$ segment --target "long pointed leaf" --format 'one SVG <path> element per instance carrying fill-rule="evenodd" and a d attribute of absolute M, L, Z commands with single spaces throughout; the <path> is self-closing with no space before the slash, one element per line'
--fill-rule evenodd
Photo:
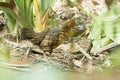
<path fill-rule="evenodd" d="M 34 16 L 30 14 L 32 14 L 31 9 L 32 0 L 14 0 L 17 7 L 20 13 L 21 14 L 19 14 L 23 24 L 24 24 L 24 27 L 28 27 L 33 26 L 31 23 L 31 17 Z M 32 11 L 33 11 L 33 10 L 32 9 Z"/>
<path fill-rule="evenodd" d="M 11 9 L 0 5 L 0 10 L 4 11 L 10 15 L 15 19 L 16 19 L 19 25 L 22 26 L 23 25 L 18 17 L 15 12 Z"/>

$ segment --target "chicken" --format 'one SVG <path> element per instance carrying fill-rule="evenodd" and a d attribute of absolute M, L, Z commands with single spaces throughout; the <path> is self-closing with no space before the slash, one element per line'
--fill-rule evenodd
<path fill-rule="evenodd" d="M 35 33 L 32 29 L 24 28 L 21 30 L 21 36 L 24 38 L 22 39 L 26 39 L 30 41 L 35 45 L 39 45 L 45 37 L 45 34 L 46 36 L 49 31 L 50 30 L 46 30 L 39 33 Z"/>
<path fill-rule="evenodd" d="M 64 23 L 63 26 L 59 28 L 57 27 L 55 27 L 51 29 L 43 31 L 39 33 L 36 33 L 32 30 L 25 28 L 24 27 L 21 31 L 21 36 L 25 39 L 30 40 L 33 44 L 37 45 L 45 52 L 49 52 L 51 54 L 54 48 L 55 48 L 61 44 L 68 36 L 69 38 L 70 33 L 72 29 L 72 27 L 76 26 L 75 25 L 75 21 L 74 20 L 70 20 L 66 22 L 65 21 L 65 25 Z"/>

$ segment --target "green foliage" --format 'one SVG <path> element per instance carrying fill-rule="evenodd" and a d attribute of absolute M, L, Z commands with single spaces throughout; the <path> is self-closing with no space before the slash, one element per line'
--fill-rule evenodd
<path fill-rule="evenodd" d="M 97 17 L 93 24 L 92 29 L 91 27 L 91 31 L 89 35 L 89 38 L 93 40 L 93 47 L 94 49 L 99 48 L 106 45 L 111 41 L 109 40 L 112 40 L 116 42 L 120 43 L 120 25 L 119 27 L 120 23 L 120 10 L 119 12 L 120 6 L 115 4 L 116 5 L 111 6 L 111 9 L 107 12 Z"/>
<path fill-rule="evenodd" d="M 109 67 L 105 67 L 104 70 L 108 73 L 116 71 L 120 69 L 120 57 L 119 59 L 120 53 L 120 46 L 118 46 L 114 48 L 108 53 L 112 54 L 109 56 L 110 61 L 111 59 L 112 65 Z"/>
<path fill-rule="evenodd" d="M 32 0 L 13 0 L 13 3 L 8 2 L 8 0 L 3 1 L 5 2 L 0 2 L 0 10 L 3 10 L 5 13 L 6 18 L 7 16 L 7 22 L 8 20 L 7 24 L 8 28 L 11 33 L 17 33 L 18 31 L 18 27 L 22 27 L 20 28 L 25 27 L 29 27 L 33 26 L 33 12 L 32 5 L 33 7 L 32 2 Z"/>
<path fill-rule="evenodd" d="M 1 38 L 0 41 L 0 61 L 5 61 L 5 62 L 9 61 L 10 57 L 10 47 L 9 47 L 3 43 L 2 42 Z"/>
<path fill-rule="evenodd" d="M 12 16 L 6 13 L 5 14 L 5 15 L 8 21 L 7 24 L 8 28 L 11 33 L 17 33 L 18 25 L 17 27 L 16 21 Z M 15 27 L 15 25 L 16 25 L 16 26 Z"/>
<path fill-rule="evenodd" d="M 54 26 L 52 24 L 53 22 L 51 19 L 49 22 L 49 12 L 51 11 L 51 7 L 52 3 L 56 0 L 51 0 L 47 1 L 43 0 L 34 0 L 33 2 L 34 10 L 33 8 L 35 18 L 34 21 L 34 25 L 36 32 L 39 32 L 44 30 L 48 28 L 48 24 L 50 21 L 50 25 Z"/>
<path fill-rule="evenodd" d="M 24 27 L 29 27 L 33 25 L 32 19 L 33 17 L 33 12 L 32 14 L 33 10 L 32 6 L 33 8 L 32 4 L 32 0 L 14 0 L 15 3 L 17 8 L 18 8 L 19 13 L 18 17 L 19 15 L 21 22 L 22 20 L 23 26 Z"/>
<path fill-rule="evenodd" d="M 119 46 L 115 48 L 110 52 L 111 54 L 110 58 L 111 58 L 113 65 L 112 63 L 112 68 L 115 67 L 116 67 L 120 66 L 120 57 L 119 59 L 120 53 L 120 46 Z"/>
<path fill-rule="evenodd" d="M 41 15 L 43 15 L 47 8 L 52 5 L 52 3 L 56 0 L 50 0 L 48 1 L 44 0 L 40 0 L 40 4 L 39 8 L 41 11 Z"/>
<path fill-rule="evenodd" d="M 21 27 L 21 28 L 24 27 L 28 28 L 31 27 L 35 26 L 35 28 L 38 23 L 38 25 L 40 26 L 38 26 L 36 27 L 41 27 L 40 25 L 39 24 L 41 20 L 38 19 L 38 20 L 36 25 L 35 21 L 32 20 L 34 20 L 33 13 L 33 0 L 1 0 L 0 3 L 0 10 L 3 10 L 5 12 L 5 16 L 6 16 L 8 22 L 7 23 L 8 28 L 11 33 L 16 33 L 18 32 L 18 28 Z M 40 2 L 39 6 L 36 7 L 39 7 L 39 12 L 40 10 L 41 14 L 38 14 L 42 16 L 39 17 L 38 15 L 37 13 L 36 18 L 37 18 L 41 18 L 45 12 L 46 10 L 55 0 L 46 1 L 44 0 L 36 0 Z M 52 21 L 51 22 L 52 24 Z"/>

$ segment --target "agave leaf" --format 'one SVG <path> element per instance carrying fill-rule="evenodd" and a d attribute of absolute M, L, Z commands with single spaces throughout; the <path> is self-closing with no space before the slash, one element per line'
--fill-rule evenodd
<path fill-rule="evenodd" d="M 12 16 L 18 23 L 21 27 L 22 26 L 22 22 L 21 24 L 20 20 L 16 14 L 13 10 L 7 7 L 3 6 L 0 5 L 0 10 L 1 10 Z M 1 3 L 1 2 L 0 1 L 0 3 Z"/>
<path fill-rule="evenodd" d="M 120 43 L 120 10 L 119 12 L 120 7 L 119 5 L 115 5 L 111 8 L 112 9 L 107 12 L 101 15 L 96 18 L 97 20 L 98 21 L 99 21 L 100 27 L 98 27 L 99 25 L 97 25 L 97 22 L 94 22 L 92 29 L 90 33 L 89 38 L 91 38 L 93 41 L 93 46 L 94 48 L 98 48 L 106 45 L 110 42 L 110 39 L 116 42 Z M 107 37 L 103 38 L 101 37 L 105 36 Z"/>
<path fill-rule="evenodd" d="M 33 26 L 33 9 L 32 0 L 26 0 L 26 16 L 29 18 L 27 18 L 29 22 L 29 25 Z"/>
<path fill-rule="evenodd" d="M 96 39 L 92 41 L 92 46 L 93 44 L 92 49 L 93 50 L 99 49 L 101 45 L 100 44 L 100 40 L 102 39 Z"/>
<path fill-rule="evenodd" d="M 120 43 L 120 11 L 119 13 L 120 6 L 118 5 L 114 5 L 112 9 L 110 11 L 103 15 L 102 19 L 101 23 L 102 22 L 104 26 L 103 25 L 103 29 L 104 31 L 106 36 L 107 36 L 112 40 L 116 42 Z"/>
<path fill-rule="evenodd" d="M 19 21 L 18 23 L 21 24 L 18 18 L 17 18 L 17 16 L 14 10 L 13 9 L 14 6 L 9 3 L 6 2 L 0 2 L 0 8 L 1 10 L 5 11 L 5 15 L 7 19 L 8 20 L 7 25 L 10 32 L 12 33 L 14 33 L 15 25 L 16 24 L 16 21 Z M 16 33 L 16 32 L 15 32 Z"/>
<path fill-rule="evenodd" d="M 105 22 L 108 24 L 105 24 L 104 29 L 105 33 L 108 37 L 114 41 L 118 42 L 119 44 L 120 42 L 120 16 L 119 18 L 114 20 L 115 21 Z"/>
<path fill-rule="evenodd" d="M 30 17 L 29 21 L 30 19 L 30 23 L 33 27 L 34 26 L 34 22 L 33 11 L 33 5 L 31 3 L 30 10 L 30 15 L 29 19 Z"/>
<path fill-rule="evenodd" d="M 102 38 L 100 43 L 101 45 L 101 47 L 108 45 L 110 41 L 110 38 L 106 36 L 107 37 Z"/>
<path fill-rule="evenodd" d="M 9 3 L 5 2 L 0 2 L 0 9 L 8 13 L 13 16 L 13 14 L 16 18 L 16 15 L 13 10 L 12 8 L 14 7 Z M 10 10 L 10 14 L 9 12 Z"/>
<path fill-rule="evenodd" d="M 17 7 L 20 13 L 21 14 L 19 14 L 23 24 L 25 25 L 22 27 L 29 27 L 33 26 L 31 23 L 31 17 L 34 15 L 31 15 L 32 11 L 31 13 L 31 8 L 32 0 L 14 0 Z"/>
<path fill-rule="evenodd" d="M 41 15 L 43 15 L 48 7 L 52 5 L 52 3 L 56 0 L 47 0 L 49 1 L 44 0 L 40 0 L 40 6 L 39 6 L 41 11 Z"/>
<path fill-rule="evenodd" d="M 92 49 L 93 50 L 94 50 L 98 49 L 104 46 L 109 44 L 110 40 L 110 37 L 109 39 L 106 35 L 106 37 L 100 39 L 96 39 L 92 41 L 93 46 Z"/>
<path fill-rule="evenodd" d="M 33 0 L 25 0 L 24 3 L 24 16 L 25 20 L 24 18 L 25 22 L 24 20 L 25 23 L 24 23 L 26 27 L 30 27 L 34 25 L 31 24 L 31 17 L 34 18 L 32 16 L 34 15 L 31 15 L 33 11 L 32 9 L 31 11 L 32 1 Z"/>
<path fill-rule="evenodd" d="M 29 27 L 33 26 L 33 11 L 32 4 L 32 0 L 4 0 L 4 2 L 0 2 L 0 9 L 4 11 L 6 14 L 7 20 L 8 18 L 8 22 L 7 25 L 8 23 L 8 27 L 10 31 L 10 32 L 17 33 L 18 27 L 18 26 L 23 27 Z"/>
<path fill-rule="evenodd" d="M 14 31 L 16 20 L 12 17 L 10 17 L 12 16 L 6 13 L 5 15 L 8 20 L 7 24 L 8 26 L 9 31 L 12 33 Z"/>
<path fill-rule="evenodd" d="M 17 7 L 21 14 L 22 12 L 24 15 L 24 0 L 14 0 L 15 3 Z"/>
<path fill-rule="evenodd" d="M 48 25 L 49 17 L 49 10 L 52 8 L 48 7 L 48 9 L 47 9 L 42 17 L 43 30 L 46 30 Z"/>
<path fill-rule="evenodd" d="M 38 3 L 38 1 L 36 0 L 34 0 L 33 3 L 35 11 L 35 18 L 36 16 L 35 21 L 35 28 L 37 32 L 39 32 L 43 30 L 43 28 L 40 17 L 41 17 L 40 14 Z"/>
<path fill-rule="evenodd" d="M 103 30 L 100 22 L 98 26 L 98 22 L 95 21 L 93 24 L 92 28 L 90 32 L 89 37 L 91 39 L 101 39 L 101 34 L 102 36 Z"/>

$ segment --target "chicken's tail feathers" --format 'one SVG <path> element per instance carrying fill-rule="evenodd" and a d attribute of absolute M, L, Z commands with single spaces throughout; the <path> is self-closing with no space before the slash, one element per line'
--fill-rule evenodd
<path fill-rule="evenodd" d="M 25 39 L 30 39 L 34 38 L 35 34 L 35 32 L 31 29 L 26 28 L 22 28 L 21 32 L 21 36 Z"/>

